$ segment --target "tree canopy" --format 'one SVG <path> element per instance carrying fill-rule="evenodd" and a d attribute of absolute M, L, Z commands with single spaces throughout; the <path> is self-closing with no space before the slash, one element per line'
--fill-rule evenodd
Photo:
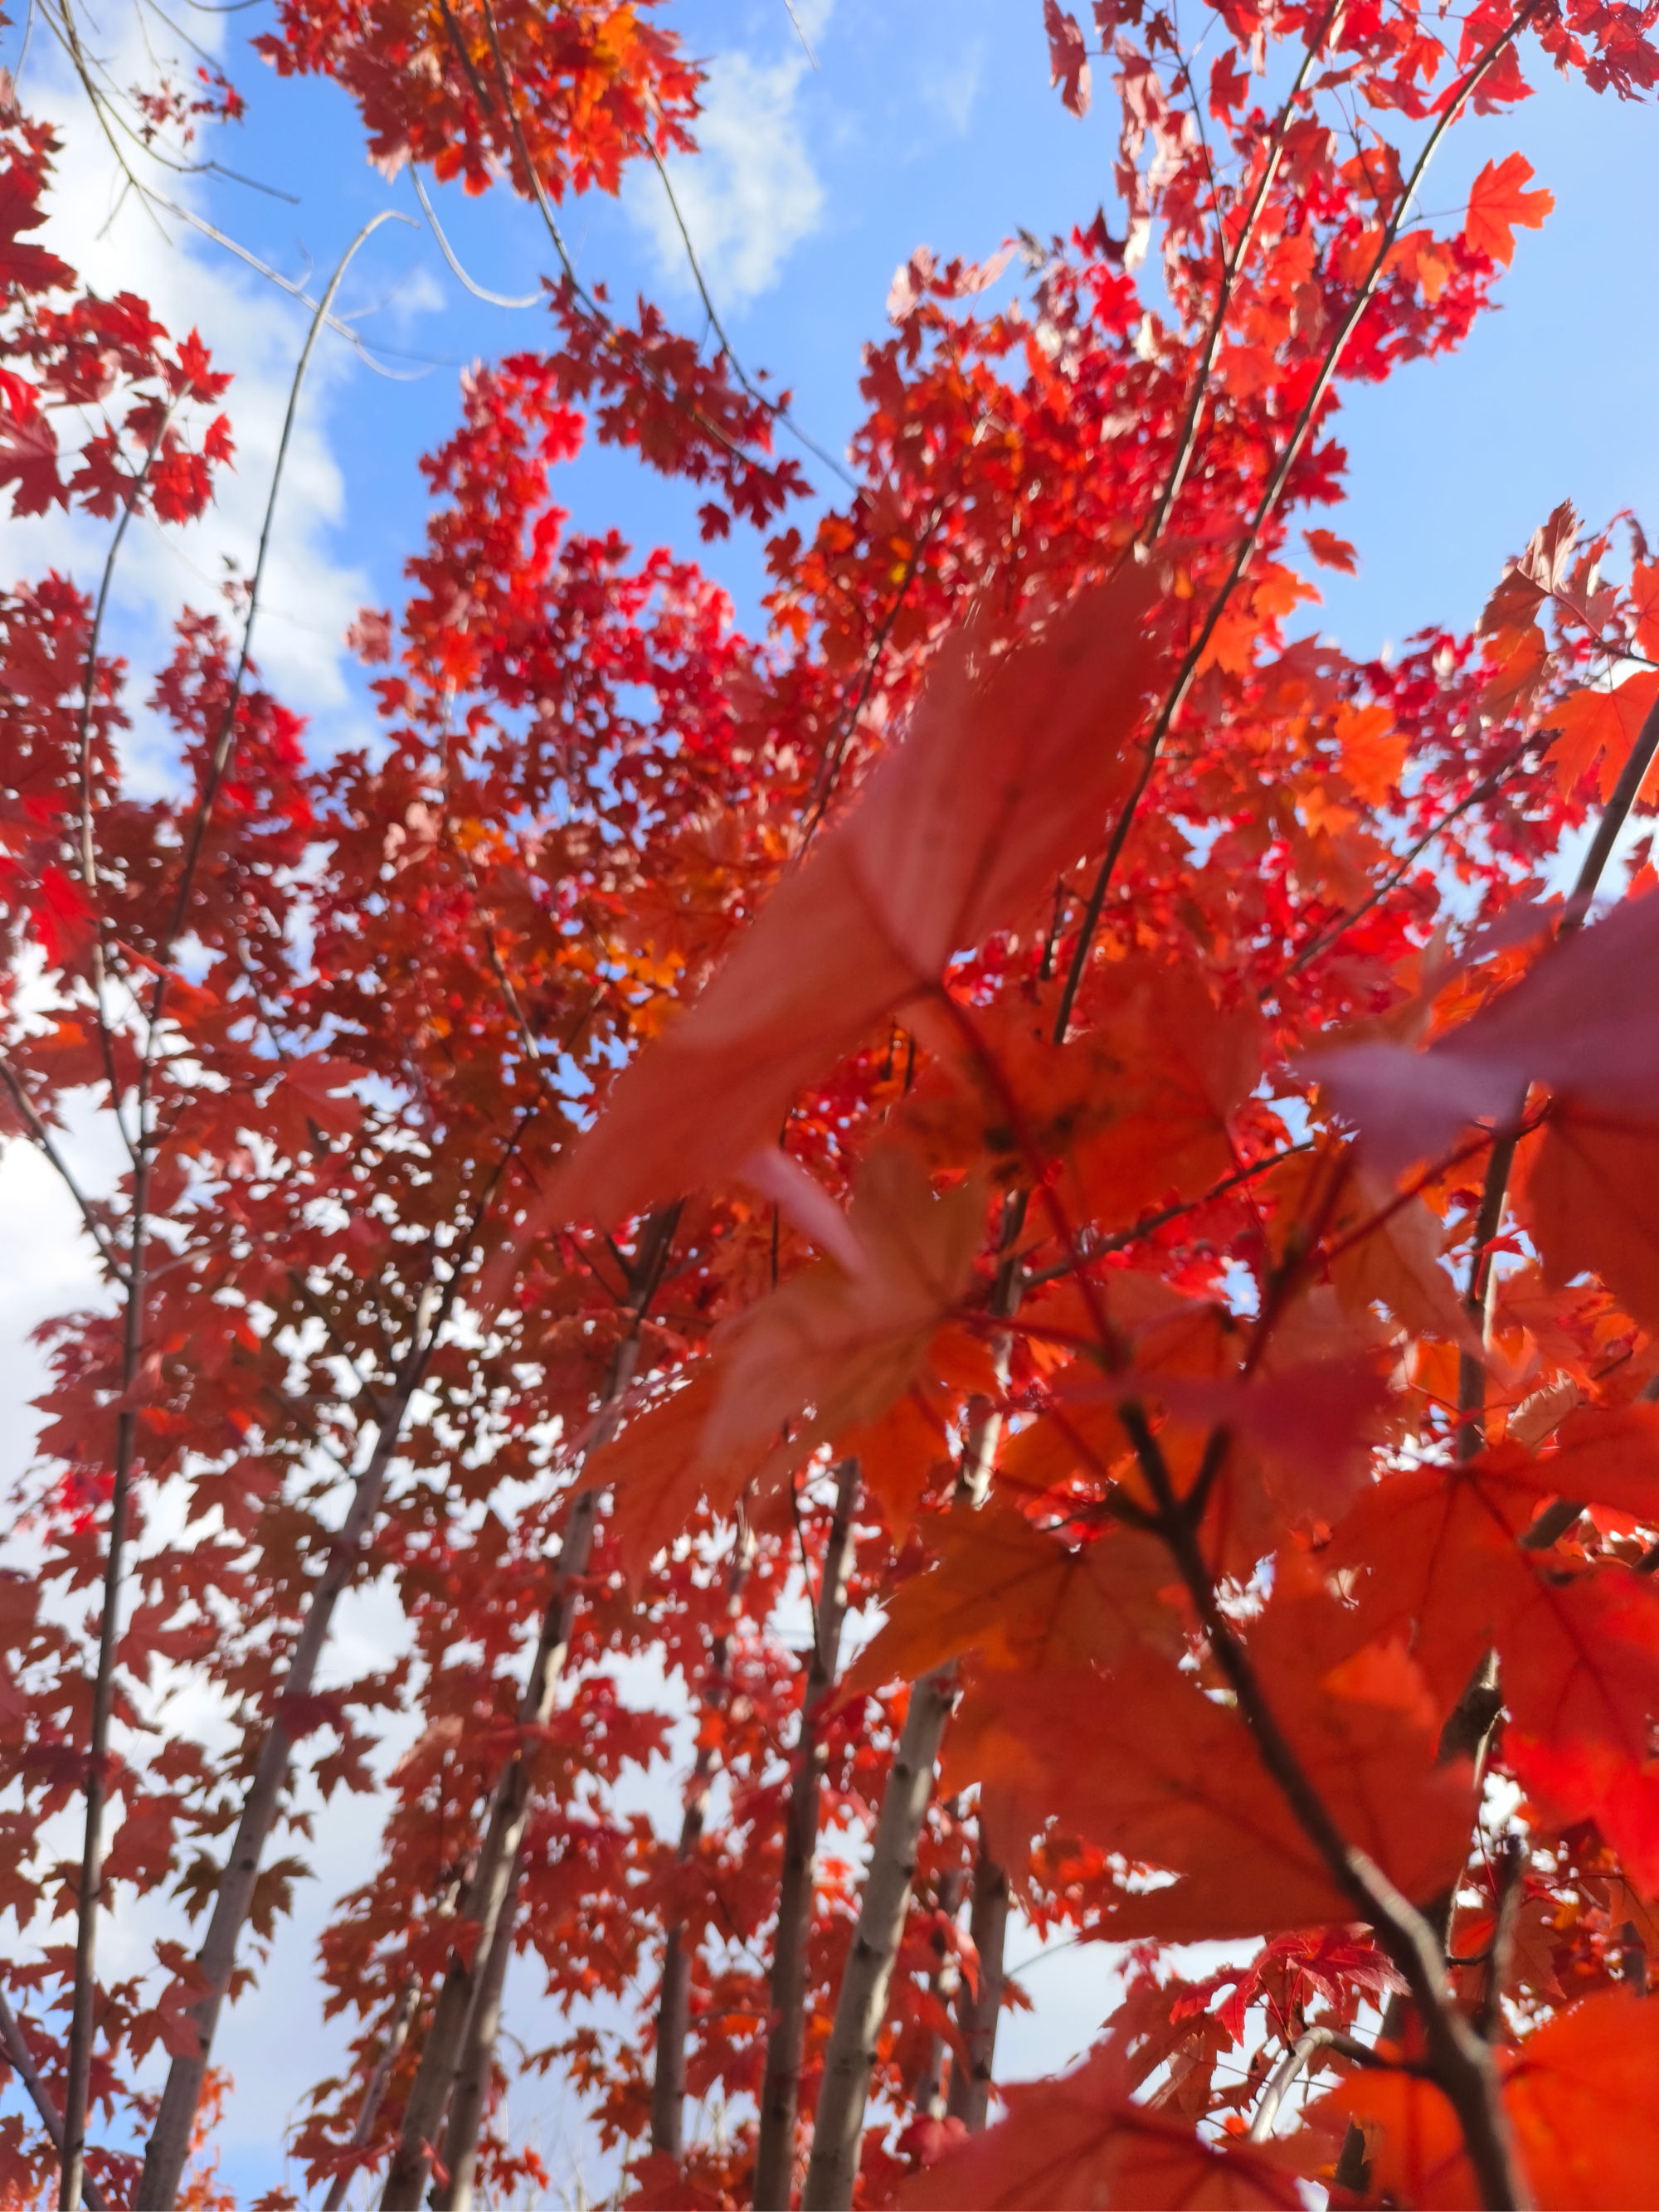
<path fill-rule="evenodd" d="M 1250 2205 L 1625 2206 L 1656 2201 L 1659 2008 L 1644 2006 L 1659 1858 L 1659 897 L 1636 822 L 1659 794 L 1659 570 L 1638 520 L 1554 511 L 1504 569 L 1474 635 L 1437 628 L 1366 662 L 1316 635 L 1311 570 L 1345 571 L 1343 390 L 1461 345 L 1553 200 L 1522 152 L 1487 162 L 1450 214 L 1423 213 L 1427 164 L 1468 114 L 1507 114 L 1551 67 L 1606 99 L 1651 90 L 1659 3 L 1225 0 L 1201 38 L 1140 0 L 1042 9 L 1057 106 L 1121 109 L 1115 204 L 976 264 L 917 248 L 862 355 L 863 416 L 842 458 L 820 450 L 708 310 L 702 335 L 580 273 L 564 239 L 570 204 L 696 147 L 702 77 L 668 6 L 593 0 L 281 0 L 258 55 L 349 94 L 372 161 L 533 203 L 548 244 L 539 342 L 468 372 L 398 607 L 356 616 L 380 727 L 343 744 L 267 689 L 256 658 L 265 557 L 143 673 L 110 651 L 105 617 L 132 520 L 191 520 L 233 464 L 224 361 L 37 244 L 59 144 L 8 88 L 0 121 L 0 479 L 19 518 L 79 510 L 108 526 L 102 573 L 35 572 L 0 595 L 0 1133 L 62 1176 L 107 1291 L 45 1331 L 52 1378 L 0 1583 L 0 1904 L 15 1923 L 0 1998 L 0 2195 L 20 2204 L 217 2207 L 216 2031 L 258 1985 L 311 1863 L 301 1788 L 370 1797 L 382 1838 L 370 1878 L 339 1899 L 316 1960 L 317 2013 L 353 2026 L 349 2071 L 317 2083 L 291 2146 L 316 2202 L 463 2207 L 561 2183 L 505 2124 L 514 1985 L 548 1990 L 568 2031 L 524 2063 L 572 2081 L 635 2207 Z M 1004 2089 L 994 2063 L 1012 1914 L 1044 1937 L 1098 1944 L 1114 2008 L 1078 2069 Z M 575 528 L 557 472 L 594 442 L 697 493 L 702 551 Z M 239 110 L 230 76 L 111 93 L 70 0 L 42 4 L 110 130 L 174 135 Z M 335 1664 L 340 1601 L 369 1583 L 394 1595 L 401 1639 L 355 1681 Z M 675 1820 L 627 1809 L 686 1711 L 695 1732 Z M 719 579 L 724 541 L 752 531 L 764 550 L 763 619 L 743 625 Z M 109 1929 L 145 1899 L 173 1927 L 141 1969 L 111 1973 Z M 317 289 L 269 499 L 341 276 Z M 133 772 L 141 713 L 172 733 L 165 787 Z M 119 1151 L 103 1182 L 76 1135 L 93 1116 Z"/>

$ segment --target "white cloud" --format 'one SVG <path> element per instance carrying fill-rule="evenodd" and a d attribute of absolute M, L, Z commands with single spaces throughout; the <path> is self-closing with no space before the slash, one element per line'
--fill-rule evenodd
<path fill-rule="evenodd" d="M 766 63 L 742 52 L 718 57 L 712 62 L 696 130 L 700 151 L 694 156 L 672 158 L 667 165 L 676 199 L 717 308 L 741 305 L 769 288 L 791 250 L 819 225 L 825 196 L 804 139 L 797 95 L 811 64 L 798 44 L 781 59 Z M 660 179 L 641 165 L 626 191 L 629 210 L 651 236 L 664 276 L 684 290 L 696 289 L 682 238 Z M 830 6 L 805 7 L 798 0 L 795 12 L 807 37 L 815 42 L 830 15 Z"/>
<path fill-rule="evenodd" d="M 43 40 L 37 41 L 20 90 L 25 109 L 55 122 L 63 142 L 48 197 L 49 222 L 39 236 L 99 293 L 137 292 L 176 339 L 198 327 L 218 368 L 235 374 L 224 403 L 236 445 L 234 470 L 220 471 L 216 501 L 199 522 L 182 531 L 134 523 L 116 570 L 111 641 L 131 660 L 137 697 L 169 650 L 171 625 L 183 605 L 222 612 L 226 556 L 245 574 L 252 571 L 290 386 L 309 315 L 299 303 L 165 210 L 154 220 L 131 191 L 122 195 L 118 168 L 78 84 Z M 366 575 L 335 556 L 331 535 L 346 511 L 347 482 L 328 435 L 329 398 L 348 373 L 365 373 L 338 337 L 325 332 L 314 355 L 284 471 L 254 646 L 262 674 L 282 697 L 301 709 L 339 707 L 349 696 L 341 672 L 345 626 L 371 592 Z M 54 564 L 94 586 L 109 544 L 110 526 L 57 513 L 46 518 L 0 520 L 0 582 L 37 574 Z M 429 306 L 430 278 L 396 285 L 399 259 L 384 229 L 366 250 L 364 292 L 386 294 L 400 324 Z M 149 75 L 135 17 L 126 39 L 114 38 L 106 72 L 116 85 Z M 155 170 L 151 181 L 197 213 L 209 213 L 199 180 Z M 164 777 L 165 762 L 139 736 L 140 772 Z M 59 438 L 74 442 L 73 425 L 63 423 Z M 214 150 L 198 137 L 193 155 Z"/>

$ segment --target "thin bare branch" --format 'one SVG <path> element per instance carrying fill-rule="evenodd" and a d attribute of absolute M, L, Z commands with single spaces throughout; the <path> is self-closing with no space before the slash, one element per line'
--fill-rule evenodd
<path fill-rule="evenodd" d="M 1383 2068 L 1387 2063 L 1373 2049 L 1346 2033 L 1319 2026 L 1306 2032 L 1280 2059 L 1265 2087 L 1249 2132 L 1248 2141 L 1259 2144 L 1271 2140 L 1274 2121 L 1287 2092 L 1318 2051 L 1328 2049 L 1364 2068 Z"/>
<path fill-rule="evenodd" d="M 314 309 L 317 304 L 301 284 L 285 276 L 216 227 L 151 185 L 138 184 L 135 187 L 147 201 L 153 201 L 229 252 L 305 307 Z M 416 380 L 427 374 L 425 369 L 409 372 L 392 370 L 374 358 L 371 349 L 360 333 L 331 313 L 325 318 L 325 327 L 348 341 L 368 367 L 386 380 L 402 382 Z M 412 218 L 386 210 L 381 218 L 414 224 Z"/>
<path fill-rule="evenodd" d="M 410 172 L 416 192 L 434 237 L 453 273 L 470 293 L 488 303 L 505 309 L 521 310 L 535 305 L 547 296 L 541 289 L 522 296 L 502 295 L 480 285 L 473 280 L 458 259 L 441 225 L 421 179 L 418 166 L 411 164 Z"/>
<path fill-rule="evenodd" d="M 54 1169 L 76 1206 L 84 1224 L 114 1279 L 125 1287 L 128 1280 L 127 1269 L 120 1259 L 108 1233 L 58 1146 L 48 1127 L 32 1103 L 9 1057 L 0 1049 L 0 1073 L 19 1115 L 26 1125 L 32 1140 Z"/>

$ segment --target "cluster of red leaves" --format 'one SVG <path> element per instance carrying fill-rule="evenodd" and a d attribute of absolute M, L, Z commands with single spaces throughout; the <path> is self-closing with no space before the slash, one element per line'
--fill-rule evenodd
<path fill-rule="evenodd" d="M 1659 1367 L 1650 897 L 1567 939 L 1535 903 L 1565 833 L 1618 797 L 1654 702 L 1659 580 L 1638 540 L 1627 585 L 1602 573 L 1610 546 L 1563 509 L 1510 567 L 1475 638 L 1427 635 L 1383 667 L 1291 635 L 1314 594 L 1291 532 L 1341 495 L 1340 379 L 1459 344 L 1547 197 L 1520 156 L 1486 165 L 1462 222 L 1407 228 L 1409 158 L 1382 130 L 1444 125 L 1524 93 L 1516 39 L 1529 26 L 1551 59 L 1621 94 L 1652 82 L 1651 9 L 1539 5 L 1426 20 L 1411 0 L 1340 10 L 1228 6 L 1205 92 L 1164 15 L 1098 6 L 1121 105 L 1115 240 L 1103 219 L 1028 254 L 1027 283 L 997 307 L 999 270 L 917 252 L 866 354 L 856 494 L 769 541 L 769 633 L 738 635 L 718 587 L 669 552 L 570 531 L 553 486 L 589 428 L 763 530 L 805 488 L 771 453 L 776 409 L 641 305 L 624 331 L 567 284 L 546 349 L 472 373 L 456 434 L 425 465 L 434 496 L 401 616 L 365 612 L 353 632 L 374 679 L 382 740 L 330 754 L 236 666 L 221 628 L 183 623 L 151 703 L 176 734 L 179 775 L 167 797 L 138 798 L 117 754 L 124 672 L 94 651 L 87 596 L 57 577 L 1 606 L 6 1086 L 0 1130 L 62 1156 L 88 1102 L 118 1121 L 131 1168 L 80 1197 L 118 1297 L 48 1331 L 41 1457 L 20 1499 L 38 1565 L 2 1582 L 0 1901 L 34 1945 L 14 1974 L 21 2035 L 61 2108 L 76 1874 L 60 1856 L 91 1731 L 84 1597 L 107 1565 L 118 1467 L 131 1478 L 106 1899 L 172 1893 L 183 1910 L 154 1967 L 97 1990 L 93 2133 L 147 2128 L 140 2066 L 198 2053 L 204 1970 L 184 1924 L 222 1906 L 228 1840 L 279 1727 L 294 1751 L 283 1850 L 271 1833 L 245 1914 L 267 1948 L 310 1872 L 308 1803 L 343 1788 L 383 1808 L 369 1878 L 341 1900 L 321 1946 L 325 2008 L 353 2022 L 352 2070 L 318 2086 L 294 2144 L 313 2185 L 385 2166 L 418 2091 L 445 1975 L 475 1941 L 464 1903 L 504 1777 L 530 1775 L 515 1936 L 570 2031 L 531 2063 L 563 2069 L 633 2154 L 640 2203 L 749 2202 L 771 2017 L 769 1951 L 799 1773 L 804 1672 L 786 1626 L 823 1569 L 826 1466 L 856 1458 L 851 1601 L 884 1620 L 817 1721 L 823 1845 L 803 1961 L 802 2118 L 858 1962 L 855 1860 L 883 1802 L 915 1684 L 946 1674 L 957 1698 L 872 2054 L 860 2202 L 1295 2204 L 1298 2176 L 1379 2201 L 1474 2202 L 1490 2182 L 1447 2021 L 1494 2052 L 1489 2092 L 1540 2204 L 1637 2203 L 1651 2194 L 1647 1901 L 1659 1890 Z M 629 7 L 284 6 L 279 68 L 327 71 L 353 93 L 376 156 L 483 188 L 611 189 L 633 154 L 688 143 L 696 73 Z M 219 388 L 194 339 L 173 360 L 145 310 L 76 294 L 36 228 L 49 136 L 8 121 L 7 481 L 19 513 L 56 499 L 108 515 L 142 490 L 163 520 L 199 512 L 222 430 L 188 451 L 173 404 Z M 1124 1998 L 1087 2063 L 978 2136 L 934 2109 L 969 2062 L 968 1887 L 1003 1869 L 1039 1931 L 1134 1946 Z M 657 1984 L 671 1930 L 689 1985 L 688 2092 L 739 2117 L 685 2150 L 653 2113 Z M 307 1642 L 331 1588 L 378 1582 L 396 1594 L 403 1644 L 357 1678 L 319 1686 Z M 696 1717 L 678 1841 L 624 1810 L 678 1709 Z M 1243 2142 L 1276 2058 L 1335 2077 L 1278 2140 Z M 1415 1980 L 1392 1896 L 1450 1936 L 1449 1988 Z M 0 2188 L 27 2197 L 52 2163 L 40 2131 L 0 2123 Z M 66 482 L 43 416 L 119 391 Z M 1458 1733 L 1473 1680 L 1497 1655 L 1484 1802 Z M 1092 52 L 1047 0 L 1056 83 L 1085 106 Z M 569 1590 L 549 1562 L 584 1496 L 604 1500 L 592 1551 Z M 526 1711 L 526 1656 L 574 1604 L 544 1713 Z M 1194 1984 L 1160 1947 L 1209 1938 L 1252 1948 Z M 1498 1221 L 1480 1231 L 1496 1130 L 1522 1121 Z M 503 2190 L 545 2179 L 496 2126 L 483 2179 Z M 94 2149 L 88 2169 L 110 2201 L 135 2202 L 135 2161 Z M 1268 53 L 1308 59 L 1277 110 L 1256 103 Z M 147 1725 L 181 1680 L 216 1718 Z M 1158 238 L 1167 316 L 1146 307 L 1134 270 Z M 1309 527 L 1316 562 L 1351 566 L 1344 540 Z"/>
<path fill-rule="evenodd" d="M 75 503 L 106 520 L 128 504 L 144 504 L 162 521 L 182 522 L 200 514 L 210 495 L 213 469 L 229 461 L 232 449 L 226 417 L 216 414 L 193 447 L 177 420 L 182 405 L 215 402 L 228 386 L 194 331 L 175 348 L 143 301 L 127 292 L 108 301 L 76 289 L 76 273 L 57 256 L 27 236 L 46 221 L 43 200 L 58 143 L 51 129 L 19 113 L 7 82 L 0 91 L 0 485 L 10 487 L 12 513 L 27 516 Z M 78 447 L 64 452 L 51 411 L 67 410 L 88 430 Z M 68 306 L 52 305 L 52 296 L 72 293 Z"/>
<path fill-rule="evenodd" d="M 543 190 L 556 200 L 593 186 L 615 193 L 624 166 L 644 151 L 689 147 L 701 73 L 681 55 L 677 38 L 655 27 L 647 10 L 661 0 L 564 0 L 550 9 L 514 0 L 481 0 L 477 8 L 404 0 L 343 0 L 343 5 L 282 0 L 278 31 L 256 39 L 254 46 L 283 74 L 323 73 L 343 85 L 358 103 L 372 159 L 392 173 L 406 161 L 428 162 L 441 179 L 460 177 L 473 193 L 488 189 L 498 167 L 508 167 L 520 191 L 531 193 L 530 162 Z"/>

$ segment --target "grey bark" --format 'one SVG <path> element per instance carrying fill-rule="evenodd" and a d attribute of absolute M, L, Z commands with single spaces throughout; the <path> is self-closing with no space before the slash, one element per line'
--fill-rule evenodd
<path fill-rule="evenodd" d="M 816 1716 L 836 1681 L 854 1544 L 854 1517 L 859 1486 L 859 1462 L 848 1459 L 839 1468 L 836 1506 L 825 1552 L 785 1830 L 783 1862 L 769 1990 L 769 2028 L 761 2104 L 753 2197 L 757 2212 L 790 2212 L 796 2141 L 799 2077 L 804 2046 L 808 1947 L 811 1925 L 820 1796 L 827 1751 L 817 1729 Z"/>
<path fill-rule="evenodd" d="M 949 2037 L 936 2031 L 932 2040 L 927 2068 L 916 2090 L 915 2105 L 917 2112 L 935 2121 L 943 2119 L 948 2112 L 947 2090 L 959 2073 Z M 957 1957 L 943 1926 L 935 1929 L 933 1945 L 937 1962 L 931 1978 L 931 1994 L 947 2010 L 960 1989 L 962 1976 Z M 951 1869 L 940 1877 L 935 1910 L 946 1919 L 955 1922 L 963 1900 L 966 1883 L 960 1870 Z"/>
<path fill-rule="evenodd" d="M 517 1866 L 532 1793 L 532 1765 L 522 1748 L 508 1759 L 495 1784 L 477 1865 L 461 1907 L 461 1917 L 477 1928 L 471 1962 L 452 1952 L 382 2197 L 382 2212 L 412 2212 L 419 2205 L 457 2074 L 475 2067 L 468 2032 L 489 2030 L 489 2066 L 498 2023 L 475 2008 L 475 1996 L 504 1916 L 509 1945 L 517 1899 Z M 574 1499 L 550 1596 L 518 1713 L 521 1727 L 538 1730 L 546 1725 L 568 1656 L 582 1578 L 588 1566 L 600 1500 L 599 1491 L 584 1490 Z M 587 1450 L 595 1450 L 609 1437 L 636 1370 L 643 1319 L 667 1261 L 682 1206 L 677 1202 L 650 1217 L 629 1271 L 633 1326 L 619 1343 Z"/>
<path fill-rule="evenodd" d="M 956 1692 L 955 1670 L 946 1667 L 915 1682 L 879 1814 L 854 1938 L 848 1955 L 826 2054 L 801 2212 L 848 2212 L 859 2165 L 866 2106 L 898 1946 L 912 1893 L 919 1838 L 933 1791 L 935 1765 Z"/>
<path fill-rule="evenodd" d="M 419 1381 L 419 1372 L 407 1379 L 383 1416 L 371 1457 L 358 1480 L 352 1504 L 305 1612 L 272 1722 L 266 1733 L 216 1898 L 208 1931 L 196 1961 L 209 1989 L 187 2014 L 198 2030 L 198 2049 L 173 2057 L 146 2155 L 138 2201 L 145 2208 L 170 2207 L 177 2201 L 216 2026 L 234 1969 L 236 1948 L 253 1901 L 261 1857 L 278 1813 L 294 1741 L 282 1717 L 284 1700 L 310 1696 L 337 1601 L 356 1571 L 365 1540 L 374 1524 L 406 1410 Z"/>
<path fill-rule="evenodd" d="M 477 1930 L 471 1963 L 453 1951 L 427 2037 L 381 2201 L 383 2212 L 414 2212 L 420 2204 L 463 2048 L 475 1991 L 495 1938 L 523 1838 L 532 1796 L 531 1762 L 522 1749 L 510 1759 L 497 1780 L 476 1869 L 461 1905 L 460 1916 Z M 585 1490 L 573 1502 L 553 1596 L 546 1611 L 528 1680 L 518 1709 L 519 1722 L 529 1729 L 545 1726 L 561 1676 L 573 1631 L 580 1582 L 590 1558 L 599 1504 L 598 1492 Z"/>
<path fill-rule="evenodd" d="M 357 2149 L 368 2141 L 392 2069 L 404 2044 L 418 2004 L 421 1985 L 420 1977 L 412 1972 L 404 1982 L 374 2070 L 368 2082 L 348 2147 Z M 343 2170 L 334 2178 L 324 2203 L 323 2212 L 339 2212 L 352 2179 L 349 2170 Z"/>
<path fill-rule="evenodd" d="M 119 1617 L 137 1438 L 137 1413 L 130 1407 L 118 1416 L 110 1519 L 92 1700 L 82 1863 L 78 1896 L 76 1960 L 67 2056 L 64 2112 L 58 2146 L 60 2161 L 59 2212 L 76 2212 L 83 2193 L 85 2142 L 95 2027 L 97 1914 L 101 1899 L 104 1841 Z M 145 1288 L 143 1265 L 149 1158 L 141 1148 L 134 1163 L 131 1247 L 127 1274 L 122 1360 L 122 1396 L 131 1396 L 142 1350 Z"/>
<path fill-rule="evenodd" d="M 366 1540 L 372 1534 L 410 1404 L 420 1389 L 459 1293 L 464 1267 L 513 1154 L 516 1134 L 489 1177 L 441 1288 L 430 1280 L 416 1315 L 411 1340 L 388 1399 L 375 1405 L 376 1442 L 357 1483 L 345 1520 L 330 1547 L 326 1565 L 307 1601 L 274 1716 L 262 1744 L 197 1964 L 209 1987 L 189 2013 L 198 2036 L 198 2050 L 173 2057 L 146 2154 L 138 2199 L 143 2208 L 169 2208 L 178 2200 L 213 2039 L 234 1968 L 236 1948 L 255 1895 L 260 1858 L 276 1820 L 294 1741 L 283 1720 L 283 1701 L 309 1698 L 331 1629 L 333 1610 L 357 1570 Z"/>
<path fill-rule="evenodd" d="M 947 2110 L 972 2132 L 982 2131 L 987 2124 L 997 2033 L 1002 2006 L 1006 1933 L 1010 1910 L 1007 1872 L 981 1849 L 975 1863 L 969 1933 L 979 1959 L 978 1978 L 971 1984 L 964 1974 L 957 1995 L 957 2016 L 966 2049 L 965 2063 L 952 2072 Z"/>
<path fill-rule="evenodd" d="M 848 2212 L 858 2168 L 866 2103 L 898 1946 L 911 1896 L 921 1829 L 931 1798 L 936 1762 L 956 1692 L 956 1672 L 947 1666 L 916 1681 L 878 1820 L 857 1929 L 842 1984 L 826 2058 L 801 2212 Z M 952 1510 L 975 1510 L 988 1494 L 1002 1425 L 1002 1412 L 990 1401 L 972 1403 Z M 1009 1193 L 1004 1201 L 1000 1242 L 1002 1256 L 990 1310 L 1006 1320 L 1018 1310 L 1024 1285 L 1016 1245 L 1026 1208 L 1026 1193 Z M 1006 1382 L 1011 1346 L 1006 1333 L 996 1344 L 999 1381 Z"/>
<path fill-rule="evenodd" d="M 452 2098 L 442 2159 L 449 2178 L 435 2196 L 440 2212 L 470 2212 L 476 2182 L 479 2137 L 492 2080 L 506 1976 L 511 1960 L 518 1894 L 523 1875 L 522 1854 L 514 1859 L 508 1886 L 474 1998 Z"/>
<path fill-rule="evenodd" d="M 686 2091 L 686 2045 L 689 2030 L 691 1961 L 683 1923 L 674 1923 L 666 1930 L 657 2022 L 651 2130 L 652 2148 L 679 2160 L 684 2150 L 684 2107 Z M 728 1572 L 726 1597 L 727 1623 L 712 1645 L 704 1707 L 717 1714 L 729 1697 L 728 1669 L 731 1632 L 737 1620 L 755 1546 L 745 1522 L 740 1526 Z M 685 1801 L 676 1861 L 684 1865 L 694 1854 L 703 1834 L 718 1758 L 713 1742 L 699 1745 Z"/>

